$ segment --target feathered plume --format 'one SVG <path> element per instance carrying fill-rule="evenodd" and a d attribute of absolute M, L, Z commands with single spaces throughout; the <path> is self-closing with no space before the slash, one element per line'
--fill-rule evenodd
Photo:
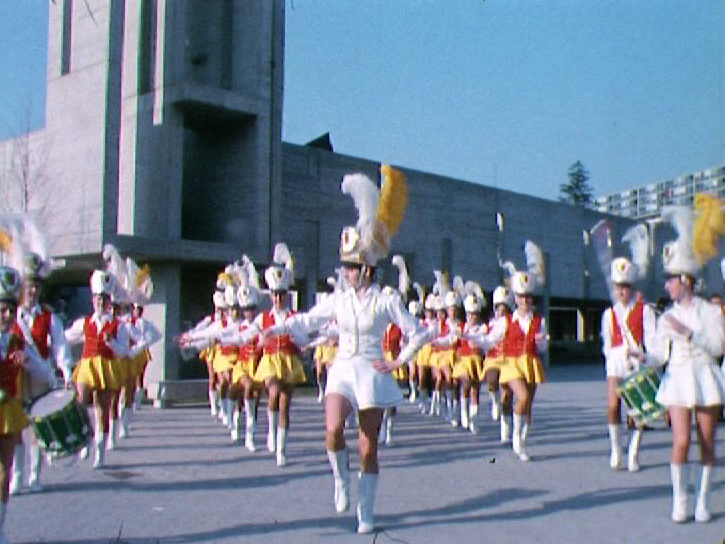
<path fill-rule="evenodd" d="M 103 248 L 102 256 L 105 263 L 106 270 L 112 273 L 118 281 L 119 285 L 128 285 L 128 275 L 126 263 L 119 253 L 116 247 L 111 244 L 106 244 Z"/>
<path fill-rule="evenodd" d="M 528 271 L 535 279 L 536 284 L 542 286 L 545 282 L 544 260 L 542 251 L 536 244 L 529 240 L 527 240 L 524 246 L 524 250 L 526 257 Z"/>
<path fill-rule="evenodd" d="M 283 266 L 284 267 L 291 272 L 292 276 L 294 276 L 294 260 L 292 255 L 285 243 L 280 242 L 276 244 L 274 249 L 273 256 L 273 263 L 279 266 Z"/>
<path fill-rule="evenodd" d="M 465 285 L 461 276 L 457 275 L 453 277 L 452 288 L 462 299 L 465 297 Z"/>
<path fill-rule="evenodd" d="M 443 272 L 439 270 L 434 270 L 433 273 L 435 278 L 435 282 L 432 289 L 433 293 L 443 298 L 449 290 L 450 292 L 450 288 L 448 284 L 448 278 L 447 273 Z"/>
<path fill-rule="evenodd" d="M 515 265 L 510 261 L 507 261 L 500 263 L 500 267 L 507 272 L 508 278 L 506 279 L 510 279 L 510 277 L 514 275 L 516 271 Z"/>
<path fill-rule="evenodd" d="M 668 206 L 663 208 L 661 215 L 662 221 L 671 223 L 677 232 L 678 238 L 678 242 L 687 247 L 692 247 L 692 242 L 694 218 L 693 210 L 685 206 Z"/>
<path fill-rule="evenodd" d="M 408 191 L 406 179 L 404 174 L 389 165 L 382 165 L 381 170 L 384 179 L 376 214 L 377 219 L 387 227 L 387 235 L 389 239 L 393 237 L 398 230 L 403 219 L 408 200 Z"/>
<path fill-rule="evenodd" d="M 470 280 L 465 282 L 464 287 L 464 297 L 471 295 L 477 298 L 480 302 L 483 309 L 487 306 L 487 300 L 482 288 L 477 282 L 471 281 Z"/>
<path fill-rule="evenodd" d="M 632 262 L 635 266 L 637 271 L 637 276 L 640 280 L 644 278 L 646 274 L 649 261 L 649 234 L 647 228 L 644 224 L 637 224 L 626 231 L 621 241 L 629 244 L 632 257 Z"/>
<path fill-rule="evenodd" d="M 375 239 L 375 218 L 380 195 L 380 191 L 373 181 L 362 173 L 345 175 L 341 186 L 342 192 L 351 196 L 358 213 L 358 219 L 356 226 L 362 239 L 369 243 Z"/>
<path fill-rule="evenodd" d="M 26 257 L 24 247 L 22 241 L 23 231 L 22 222 L 19 216 L 15 214 L 0 214 L 0 264 L 14 268 L 19 272 L 23 270 Z"/>
<path fill-rule="evenodd" d="M 723 209 L 724 203 L 713 195 L 702 193 L 697 193 L 694 199 L 694 206 L 697 213 L 697 218 L 694 226 L 693 241 L 693 248 L 700 264 L 704 264 L 711 259 L 719 254 L 719 242 L 725 233 L 725 210 Z"/>
<path fill-rule="evenodd" d="M 407 300 L 407 293 L 410 287 L 410 280 L 405 261 L 401 255 L 394 255 L 391 260 L 392 264 L 399 270 L 398 281 L 398 290 L 403 299 Z"/>
<path fill-rule="evenodd" d="M 248 279 L 249 285 L 257 289 L 260 289 L 260 285 L 259 276 L 257 272 L 256 268 L 253 262 L 249 259 L 247 255 L 242 255 L 242 262 L 241 266 L 245 271 Z"/>
<path fill-rule="evenodd" d="M 612 282 L 610 272 L 613 259 L 613 245 L 610 222 L 606 220 L 600 220 L 590 231 L 591 240 L 604 278 L 606 283 L 610 298 L 614 301 L 614 286 Z"/>
<path fill-rule="evenodd" d="M 413 287 L 417 294 L 417 299 L 421 304 L 424 303 L 424 298 L 425 296 L 423 287 L 418 283 L 414 281 L 413 286 Z"/>
<path fill-rule="evenodd" d="M 153 294 L 153 283 L 150 274 L 150 268 L 147 264 L 139 268 L 135 261 L 129 257 L 125 263 L 127 274 L 124 286 L 132 302 L 142 305 L 148 305 Z"/>

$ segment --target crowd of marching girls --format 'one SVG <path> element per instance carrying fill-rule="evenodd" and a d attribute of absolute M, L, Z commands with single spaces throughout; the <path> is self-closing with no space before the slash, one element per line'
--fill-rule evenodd
<path fill-rule="evenodd" d="M 436 270 L 429 290 L 410 280 L 404 258 L 395 254 L 390 261 L 398 272 L 397 286 L 379 286 L 376 273 L 381 262 L 387 260 L 407 205 L 407 184 L 403 173 L 384 165 L 381 186 L 363 174 L 345 175 L 340 189 L 352 198 L 359 214 L 356 223 L 341 230 L 337 275 L 328 279 L 329 292 L 319 294 L 310 310 L 298 311 L 294 294 L 294 258 L 285 243 L 277 244 L 262 278 L 247 254 L 218 273 L 210 315 L 175 339 L 182 351 L 196 353 L 208 370 L 209 410 L 250 453 L 257 452 L 257 417 L 261 399 L 266 404 L 266 448 L 280 468 L 288 464 L 287 447 L 295 387 L 307 381 L 304 360 L 313 359 L 319 400 L 325 406 L 325 446 L 333 477 L 332 502 L 337 513 L 350 509 L 351 476 L 344 427 L 357 428 L 359 454 L 357 532 L 374 531 L 374 506 L 379 473 L 378 446 L 393 444 L 396 413 L 405 396 L 424 417 L 442 417 L 453 427 L 476 435 L 489 415 L 500 430 L 500 438 L 523 463 L 534 458 L 526 441 L 535 428 L 531 410 L 539 384 L 545 381 L 543 358 L 548 349 L 547 323 L 535 306 L 535 296 L 546 280 L 543 252 L 533 241 L 524 241 L 522 269 L 510 261 L 499 263 L 507 280 L 492 289 L 491 302 L 480 284 Z M 2 527 L 10 494 L 42 490 L 40 476 L 44 458 L 71 452 L 78 433 L 93 435 L 79 452 L 81 460 L 93 453 L 93 467 L 104 467 L 106 453 L 131 432 L 132 413 L 139 405 L 150 345 L 162 338 L 157 328 L 142 315 L 154 291 L 149 272 L 111 246 L 103 248 L 104 265 L 90 274 L 91 312 L 65 328 L 50 307 L 40 303 L 42 285 L 56 264 L 48 256 L 41 234 L 30 219 L 18 216 L 0 216 L 0 469 L 0 543 L 5 542 Z M 720 366 L 725 340 L 724 309 L 697 296 L 697 275 L 704 264 L 718 254 L 718 242 L 725 232 L 724 204 L 710 195 L 697 195 L 694 208 L 666 208 L 661 219 L 674 225 L 678 238 L 665 244 L 662 259 L 671 306 L 658 312 L 637 292 L 637 283 L 646 275 L 650 257 L 649 229 L 642 224 L 630 228 L 621 239 L 630 246 L 631 257 L 615 256 L 613 233 L 607 221 L 599 222 L 590 232 L 613 302 L 602 315 L 601 330 L 606 378 L 606 412 L 611 469 L 640 470 L 639 451 L 649 423 L 666 414 L 672 430 L 671 471 L 673 521 L 682 522 L 690 518 L 687 492 L 691 425 L 694 420 L 700 449 L 694 517 L 699 523 L 711 520 L 709 500 L 715 454 L 715 432 L 725 398 L 725 374 Z M 46 414 L 76 409 L 83 428 L 64 429 L 68 445 L 48 441 Z M 630 432 L 625 459 L 621 435 L 623 403 L 627 409 Z M 70 345 L 83 344 L 80 360 L 72 361 Z M 481 400 L 488 401 L 489 410 L 479 410 Z M 33 432 L 24 431 L 33 421 Z"/>

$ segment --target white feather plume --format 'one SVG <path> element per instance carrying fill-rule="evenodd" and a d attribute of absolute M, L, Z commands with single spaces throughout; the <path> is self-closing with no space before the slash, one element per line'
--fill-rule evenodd
<path fill-rule="evenodd" d="M 242 262 L 241 266 L 246 272 L 247 277 L 249 285 L 259 290 L 260 288 L 260 281 L 258 273 L 254 264 L 249 258 L 246 254 L 242 256 Z"/>
<path fill-rule="evenodd" d="M 629 243 L 632 257 L 632 262 L 635 266 L 637 270 L 637 276 L 640 280 L 644 278 L 647 271 L 649 260 L 649 234 L 646 226 L 640 223 L 627 230 L 624 235 L 621 241 Z"/>
<path fill-rule="evenodd" d="M 279 266 L 282 266 L 288 269 L 294 276 L 294 262 L 293 257 L 288 247 L 285 243 L 280 242 L 276 244 L 274 249 L 273 256 L 273 263 Z"/>
<path fill-rule="evenodd" d="M 683 244 L 684 247 L 692 247 L 694 218 L 694 213 L 692 208 L 684 206 L 668 206 L 663 208 L 661 215 L 662 221 L 671 223 L 678 235 L 678 242 Z"/>
<path fill-rule="evenodd" d="M 543 285 L 545 281 L 544 260 L 542 251 L 536 244 L 527 239 L 524 245 L 524 250 L 526 257 L 528 273 L 535 277 L 535 282 L 539 285 Z"/>
<path fill-rule="evenodd" d="M 500 263 L 500 267 L 507 272 L 510 278 L 511 277 L 516 273 L 516 269 L 514 264 L 510 261 L 507 261 Z"/>
<path fill-rule="evenodd" d="M 424 302 L 424 290 L 422 286 L 417 282 L 413 282 L 413 287 L 417 294 L 417 299 L 422 305 Z"/>
<path fill-rule="evenodd" d="M 448 290 L 444 277 L 443 273 L 439 270 L 434 270 L 433 273 L 435 278 L 435 282 L 432 289 L 433 293 L 442 297 L 444 296 Z"/>
<path fill-rule="evenodd" d="M 359 215 L 357 226 L 361 233 L 370 232 L 374 225 L 380 193 L 380 191 L 376 184 L 368 177 L 360 173 L 344 175 L 341 187 L 343 193 L 351 196 Z"/>
<path fill-rule="evenodd" d="M 407 298 L 407 293 L 410 287 L 410 280 L 406 264 L 402 256 L 396 254 L 391 258 L 391 262 L 398 270 L 398 290 L 401 296 L 405 299 Z"/>
<path fill-rule="evenodd" d="M 106 244 L 103 248 L 102 256 L 105 263 L 106 270 L 112 273 L 116 278 L 119 285 L 126 285 L 128 280 L 127 265 L 115 246 L 111 244 Z"/>
<path fill-rule="evenodd" d="M 465 296 L 465 285 L 461 276 L 456 274 L 453 279 L 452 285 L 452 289 L 463 299 Z"/>
<path fill-rule="evenodd" d="M 2 235 L 2 250 L 0 250 L 0 264 L 11 267 L 21 273 L 24 268 L 26 257 L 24 245 L 22 241 L 23 233 L 22 218 L 16 214 L 4 213 L 0 215 L 0 232 Z"/>
<path fill-rule="evenodd" d="M 485 301 L 485 295 L 481 286 L 476 282 L 470 280 L 465 282 L 464 291 L 465 295 L 472 295 L 476 297 L 480 300 Z"/>

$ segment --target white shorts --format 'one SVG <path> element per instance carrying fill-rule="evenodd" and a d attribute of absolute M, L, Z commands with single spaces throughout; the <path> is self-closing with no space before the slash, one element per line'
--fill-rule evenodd
<path fill-rule="evenodd" d="M 398 385 L 390 373 L 381 373 L 374 368 L 371 361 L 358 357 L 351 358 L 336 358 L 328 372 L 327 383 L 325 391 L 326 395 L 332 393 L 340 394 L 349 400 L 353 406 L 360 410 L 371 408 L 384 408 L 391 407 L 403 402 L 403 397 Z"/>

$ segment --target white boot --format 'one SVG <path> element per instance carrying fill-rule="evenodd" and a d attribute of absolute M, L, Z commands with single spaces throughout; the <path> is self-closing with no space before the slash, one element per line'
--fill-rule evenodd
<path fill-rule="evenodd" d="M 106 439 L 106 434 L 102 432 L 97 431 L 95 439 L 95 457 L 93 467 L 94 469 L 98 469 L 103 468 L 105 461 Z"/>
<path fill-rule="evenodd" d="M 245 399 L 244 403 L 246 415 L 245 438 L 245 448 L 251 452 L 257 451 L 254 442 L 254 435 L 256 424 L 253 402 L 249 399 Z"/>
<path fill-rule="evenodd" d="M 621 466 L 621 462 L 622 452 L 619 440 L 619 424 L 608 424 L 608 431 L 610 442 L 610 447 L 611 451 L 610 456 L 610 468 L 617 471 Z"/>
<path fill-rule="evenodd" d="M 277 429 L 279 418 L 279 411 L 269 411 L 269 409 L 267 413 L 268 417 L 268 430 L 267 445 L 269 453 L 273 453 L 276 451 L 277 441 Z"/>
<path fill-rule="evenodd" d="M 413 380 L 409 380 L 409 403 L 415 403 L 418 396 L 417 391 L 417 383 Z"/>
<path fill-rule="evenodd" d="M 418 401 L 418 406 L 421 414 L 426 414 L 429 408 L 428 403 L 429 400 L 427 396 L 427 392 L 424 390 L 419 390 Z"/>
<path fill-rule="evenodd" d="M 362 534 L 368 534 L 374 532 L 374 506 L 378 475 L 374 474 L 361 472 L 359 473 L 358 494 L 358 499 L 357 516 L 358 522 L 357 533 Z"/>
<path fill-rule="evenodd" d="M 334 481 L 334 502 L 335 510 L 338 514 L 349 510 L 349 491 L 350 485 L 349 462 L 349 454 L 347 448 L 336 452 L 327 451 L 329 461 L 332 468 Z"/>
<path fill-rule="evenodd" d="M 386 409 L 387 417 L 385 423 L 385 446 L 393 446 L 393 426 L 394 416 L 393 409 L 389 408 L 390 409 Z"/>
<path fill-rule="evenodd" d="M 130 430 L 130 411 L 127 407 L 122 408 L 120 422 L 119 438 L 125 438 L 129 436 Z"/>
<path fill-rule="evenodd" d="M 217 417 L 218 411 L 218 405 L 217 407 L 218 399 L 218 391 L 215 389 L 210 389 L 208 392 L 209 403 L 210 407 L 210 412 L 212 417 Z"/>
<path fill-rule="evenodd" d="M 30 473 L 28 485 L 32 492 L 38 492 L 42 491 L 42 486 L 40 482 L 40 478 L 43 458 L 39 444 L 30 444 Z"/>
<path fill-rule="evenodd" d="M 463 429 L 468 429 L 470 424 L 469 413 L 469 403 L 468 399 L 461 395 L 460 400 L 460 424 Z"/>
<path fill-rule="evenodd" d="M 277 467 L 283 467 L 287 465 L 286 450 L 286 441 L 287 429 L 280 427 L 277 430 L 276 459 Z"/>
<path fill-rule="evenodd" d="M 141 410 L 143 404 L 144 392 L 144 388 L 140 388 L 136 390 L 134 397 L 133 408 L 134 412 Z"/>
<path fill-rule="evenodd" d="M 116 435 L 118 430 L 117 419 L 111 419 L 109 425 L 109 429 L 108 438 L 106 442 L 106 450 L 110 451 L 114 450 L 117 446 L 116 439 Z"/>
<path fill-rule="evenodd" d="M 318 382 L 318 392 L 317 401 L 318 403 L 322 403 L 324 399 L 324 388 L 322 383 Z"/>
<path fill-rule="evenodd" d="M 22 443 L 15 446 L 13 460 L 12 474 L 9 491 L 11 495 L 17 495 L 21 493 L 24 486 L 25 460 L 25 444 Z"/>
<path fill-rule="evenodd" d="M 640 470 L 639 460 L 638 456 L 639 452 L 640 443 L 643 431 L 640 429 L 636 429 L 632 431 L 628 447 L 628 470 L 631 472 L 635 472 Z"/>
<path fill-rule="evenodd" d="M 453 391 L 448 388 L 445 392 L 446 402 L 445 406 L 446 410 L 445 417 L 450 423 L 452 426 L 456 427 L 460 424 L 456 417 L 455 409 L 453 405 Z"/>
<path fill-rule="evenodd" d="M 241 435 L 241 415 L 240 411 L 239 406 L 235 404 L 233 409 L 232 418 L 231 439 L 233 443 L 239 442 Z"/>
<path fill-rule="evenodd" d="M 438 405 L 440 396 L 440 392 L 434 389 L 431 395 L 431 399 L 429 411 L 428 415 L 433 416 L 438 410 Z"/>
<path fill-rule="evenodd" d="M 223 425 L 229 428 L 231 425 L 231 420 L 230 403 L 228 398 L 225 397 L 220 399 L 221 411 L 221 420 Z"/>
<path fill-rule="evenodd" d="M 673 502 L 672 513 L 672 520 L 678 523 L 686 522 L 687 518 L 687 496 L 688 474 L 688 464 L 678 464 L 670 463 L 671 473 Z"/>
<path fill-rule="evenodd" d="M 494 391 L 490 391 L 488 392 L 491 402 L 491 419 L 495 421 L 499 419 L 500 415 L 500 402 L 498 396 L 498 392 Z"/>
<path fill-rule="evenodd" d="M 522 428 L 524 417 L 523 415 L 514 413 L 513 418 L 512 446 L 514 453 L 516 453 L 521 461 L 528 461 L 529 457 L 525 450 L 525 438 L 522 437 Z"/>
<path fill-rule="evenodd" d="M 469 425 L 468 427 L 471 433 L 478 434 L 478 430 L 476 420 L 477 422 L 478 410 L 480 405 L 472 403 L 470 405 Z"/>
<path fill-rule="evenodd" d="M 505 445 L 511 441 L 511 427 L 509 423 L 508 415 L 502 413 L 500 417 L 500 442 Z"/>
<path fill-rule="evenodd" d="M 712 465 L 702 465 L 701 469 L 699 486 L 698 487 L 696 499 L 695 520 L 698 522 L 709 522 L 711 518 L 709 503 L 710 485 L 712 469 Z"/>
<path fill-rule="evenodd" d="M 384 409 L 382 418 L 380 426 L 378 433 L 378 444 L 383 445 L 385 444 L 385 437 L 387 422 L 389 415 L 387 409 Z"/>

